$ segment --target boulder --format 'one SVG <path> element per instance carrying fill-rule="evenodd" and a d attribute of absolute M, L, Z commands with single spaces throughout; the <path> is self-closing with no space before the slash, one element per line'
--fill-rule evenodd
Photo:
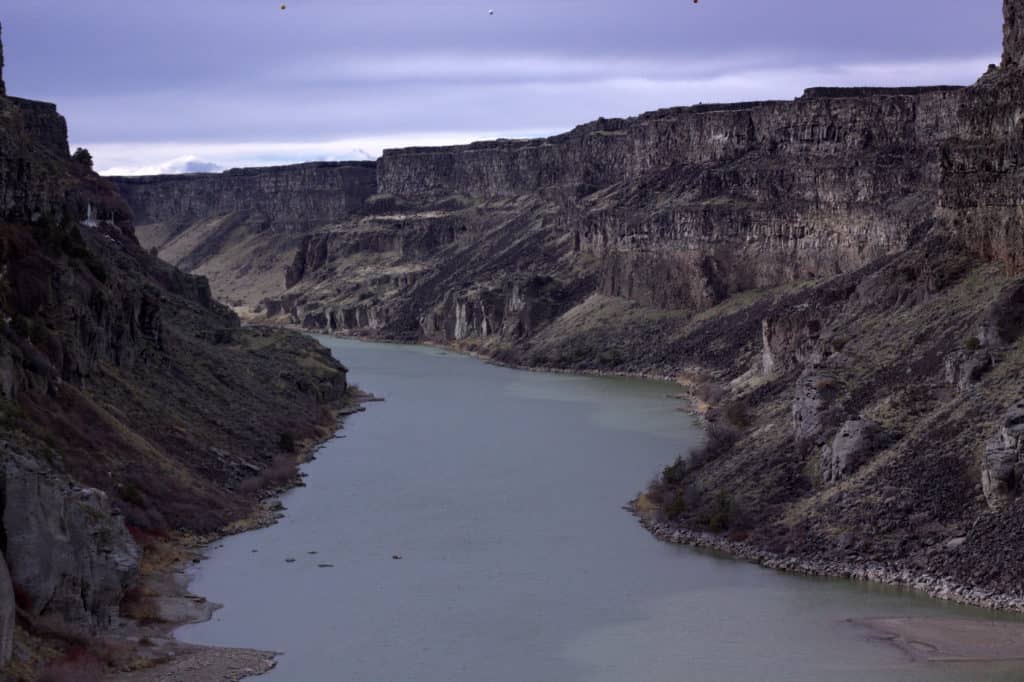
<path fill-rule="evenodd" d="M 838 394 L 840 384 L 836 377 L 824 370 L 807 368 L 797 380 L 792 408 L 792 415 L 795 441 L 799 444 L 822 445 L 825 441 L 825 435 L 833 421 L 832 404 Z"/>
<path fill-rule="evenodd" d="M 123 592 L 136 575 L 141 553 L 127 530 L 122 517 L 113 512 L 106 494 L 98 490 L 80 486 L 47 467 L 5 447 L 0 452 L 2 460 L 3 528 L 6 539 L 6 557 L 12 579 L 30 602 L 28 607 L 35 615 L 54 614 L 71 623 L 88 627 L 107 627 L 116 616 Z"/>
<path fill-rule="evenodd" d="M 1024 333 L 1024 281 L 1016 281 L 1002 291 L 994 302 L 987 308 L 978 325 L 977 337 L 982 347 L 996 347 L 1013 343 Z"/>
<path fill-rule="evenodd" d="M 951 353 L 945 357 L 944 361 L 946 380 L 948 384 L 955 387 L 961 392 L 965 391 L 978 381 L 995 366 L 995 358 L 993 354 L 985 349 L 975 351 L 958 351 Z"/>
<path fill-rule="evenodd" d="M 830 442 L 821 449 L 821 467 L 823 483 L 827 485 L 836 483 L 854 472 L 870 459 L 884 444 L 884 431 L 873 421 L 863 418 L 857 418 L 844 423 Z"/>
<path fill-rule="evenodd" d="M 1024 400 L 1018 402 L 1007 411 L 997 432 L 986 442 L 982 459 L 981 479 L 984 496 L 990 508 L 997 509 L 1004 507 L 1018 494 L 1022 472 L 1022 451 L 1024 451 Z"/>

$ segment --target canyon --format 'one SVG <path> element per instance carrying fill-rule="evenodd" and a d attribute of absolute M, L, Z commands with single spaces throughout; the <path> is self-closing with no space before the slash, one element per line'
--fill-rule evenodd
<path fill-rule="evenodd" d="M 108 646 L 103 638 L 135 612 L 152 614 L 152 595 L 144 585 L 160 554 L 242 522 L 263 509 L 263 498 L 286 480 L 297 481 L 294 460 L 308 443 L 332 434 L 350 397 L 345 370 L 322 346 L 301 334 L 280 330 L 243 328 L 237 316 L 214 299 L 204 278 L 187 275 L 147 253 L 136 240 L 130 208 L 114 187 L 69 153 L 66 122 L 54 105 L 7 96 L 0 71 L 0 553 L 0 678 L 34 680 L 50 664 L 79 666 L 69 679 L 83 679 L 85 667 L 146 665 L 146 656 L 124 642 Z"/>
<path fill-rule="evenodd" d="M 936 585 L 939 597 L 1016 609 L 1024 596 L 1020 370 L 1024 369 L 1024 219 L 1021 188 L 1024 108 L 1024 0 L 1005 0 L 1004 58 L 970 87 L 810 88 L 797 100 L 677 107 L 625 119 L 601 119 L 548 139 L 481 142 L 458 147 L 387 150 L 375 164 L 337 162 L 184 176 L 110 179 L 135 213 L 139 242 L 170 262 L 209 278 L 213 293 L 248 320 L 367 338 L 442 344 L 517 366 L 666 377 L 682 382 L 708 422 L 708 444 L 667 469 L 633 506 L 659 532 L 711 533 L 739 544 L 761 560 L 845 575 L 885 574 L 891 583 Z"/>

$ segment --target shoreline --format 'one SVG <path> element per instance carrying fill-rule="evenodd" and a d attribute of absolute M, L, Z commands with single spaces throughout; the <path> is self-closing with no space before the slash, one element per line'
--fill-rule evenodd
<path fill-rule="evenodd" d="M 708 532 L 696 531 L 667 523 L 659 523 L 636 510 L 635 505 L 631 502 L 627 507 L 638 519 L 639 523 L 659 541 L 684 546 L 715 551 L 734 559 L 754 563 L 768 569 L 799 575 L 850 580 L 856 582 L 869 582 L 919 593 L 940 600 L 999 612 L 1024 613 L 1024 597 L 989 591 L 961 584 L 944 577 L 875 562 L 865 563 L 823 559 L 812 559 L 782 556 L 744 542 L 736 541 Z"/>
<path fill-rule="evenodd" d="M 113 637 L 146 648 L 150 665 L 134 670 L 109 674 L 104 679 L 110 682 L 170 682 L 187 679 L 191 682 L 237 682 L 262 675 L 274 669 L 282 652 L 191 644 L 178 639 L 175 633 L 183 627 L 209 621 L 222 606 L 190 591 L 191 580 L 188 569 L 209 558 L 207 552 L 219 540 L 275 525 L 287 512 L 280 499 L 286 493 L 304 486 L 302 473 L 297 473 L 295 479 L 268 491 L 258 502 L 251 514 L 228 525 L 214 533 L 202 536 L 176 536 L 162 542 L 156 553 L 167 553 L 174 556 L 139 583 L 149 591 L 146 603 L 154 611 L 151 623 L 134 618 L 123 618 L 122 624 L 111 633 Z M 333 411 L 329 434 L 300 443 L 295 461 L 297 466 L 313 461 L 326 444 L 338 438 L 348 417 L 366 410 L 365 404 L 381 400 L 369 393 L 360 390 Z"/>
<path fill-rule="evenodd" d="M 678 384 L 682 372 L 675 375 L 639 372 L 578 369 L 570 369 L 524 365 L 499 360 L 479 351 L 475 351 L 435 341 L 424 340 L 408 341 L 380 338 L 369 335 L 351 334 L 310 329 L 294 324 L 276 324 L 267 320 L 242 319 L 245 326 L 285 329 L 313 336 L 320 336 L 386 345 L 405 346 L 421 346 L 438 349 L 476 359 L 494 366 L 530 372 L 578 376 L 637 379 Z"/>
<path fill-rule="evenodd" d="M 996 612 L 1024 614 L 1024 597 L 980 589 L 919 570 L 877 562 L 857 562 L 835 559 L 814 559 L 780 555 L 757 547 L 748 542 L 730 540 L 726 537 L 656 521 L 640 512 L 632 502 L 623 507 L 635 515 L 643 528 L 659 541 L 716 552 L 732 560 L 753 563 L 765 568 L 795 575 L 872 583 L 919 594 L 935 599 Z M 921 662 L 968 662 L 1024 660 L 1024 622 L 975 619 L 950 619 L 906 618 L 849 621 L 864 629 L 865 636 L 901 650 L 913 660 Z M 496 366 L 530 372 L 593 377 L 631 378 L 666 382 L 685 388 L 687 375 L 681 372 L 674 377 L 650 373 L 563 369 L 523 366 L 497 360 L 483 353 L 437 342 L 388 340 L 358 335 L 309 331 L 294 325 L 287 326 L 304 333 L 365 342 L 408 346 L 419 345 L 465 356 Z M 700 421 L 705 419 L 689 395 L 665 396 L 684 400 L 679 410 Z M 149 680 L 126 680 L 123 682 L 154 682 Z M 956 648 L 950 642 L 961 641 L 962 646 Z M 985 636 L 978 634 L 979 627 Z"/>
<path fill-rule="evenodd" d="M 815 559 L 781 556 L 745 542 L 733 541 L 709 532 L 697 531 L 667 523 L 659 523 L 638 512 L 631 501 L 626 508 L 638 518 L 641 525 L 658 540 L 668 543 L 715 551 L 734 559 L 754 563 L 769 569 L 799 575 L 850 580 L 856 582 L 868 582 L 911 591 L 944 601 L 1001 612 L 1024 614 L 1024 597 L 977 588 L 950 579 L 907 567 L 888 565 L 876 562 L 862 563 L 841 560 Z M 482 353 L 431 341 L 412 342 L 376 339 L 372 337 L 323 331 L 315 334 L 367 342 L 401 345 L 420 345 L 462 354 L 496 366 L 533 372 L 582 376 L 632 378 L 668 382 L 683 387 L 682 372 L 674 377 L 636 372 L 611 372 L 600 370 L 575 370 L 522 366 L 496 360 Z M 692 397 L 682 396 L 691 409 L 680 407 L 681 411 L 702 422 L 705 417 L 692 404 Z M 275 325 L 271 323 L 262 326 L 282 326 L 306 333 L 315 333 L 296 325 Z"/>

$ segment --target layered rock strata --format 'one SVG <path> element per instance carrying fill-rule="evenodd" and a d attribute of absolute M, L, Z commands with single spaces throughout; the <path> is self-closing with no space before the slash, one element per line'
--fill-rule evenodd
<path fill-rule="evenodd" d="M 282 227 L 236 242 L 230 227 L 207 216 L 175 222 L 180 236 L 214 259 L 243 242 L 250 253 L 274 253 L 272 267 L 209 271 L 216 292 L 230 291 L 256 318 L 338 333 L 448 343 L 518 365 L 683 377 L 707 410 L 711 436 L 706 450 L 670 469 L 639 506 L 664 533 L 726 532 L 758 556 L 775 556 L 788 565 L 869 566 L 879 575 L 931 575 L 953 595 L 1002 595 L 992 605 L 1019 605 L 1024 591 L 1024 510 L 1019 425 L 1024 244 L 1024 134 L 1024 0 L 1005 0 L 1004 58 L 971 87 L 811 89 L 795 101 L 685 107 L 591 123 L 545 140 L 502 140 L 449 148 L 388 150 L 376 166 L 376 185 L 358 212 L 343 212 L 295 232 Z M 158 236 L 182 216 L 165 216 L 140 230 Z M 154 177 L 153 192 L 176 181 Z M 141 215 L 163 198 L 135 205 Z"/>

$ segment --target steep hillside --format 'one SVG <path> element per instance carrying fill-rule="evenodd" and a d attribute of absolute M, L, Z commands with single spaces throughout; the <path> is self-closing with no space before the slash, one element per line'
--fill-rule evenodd
<path fill-rule="evenodd" d="M 6 97 L 0 80 L 0 550 L 0 670 L 18 652 L 18 680 L 31 674 L 27 631 L 59 634 L 57 649 L 117 623 L 123 596 L 135 582 L 143 555 L 135 540 L 178 532 L 209 533 L 253 513 L 264 488 L 279 482 L 298 443 L 330 433 L 336 422 L 335 410 L 347 400 L 346 371 L 316 342 L 291 332 L 242 328 L 236 315 L 213 299 L 206 279 L 185 274 L 144 251 L 134 236 L 130 209 L 114 188 L 68 155 L 65 123 L 54 105 Z"/>
<path fill-rule="evenodd" d="M 125 178 L 118 181 L 118 189 L 137 210 L 137 235 L 144 248 L 157 250 L 162 259 L 190 272 L 206 276 L 214 283 L 214 292 L 219 300 L 237 305 L 281 293 L 286 271 L 295 256 L 296 244 L 294 236 L 363 213 L 367 199 L 376 189 L 375 163 L 348 162 L 344 163 L 313 163 L 287 167 L 236 170 L 218 174 L 201 174 L 151 178 Z"/>
<path fill-rule="evenodd" d="M 966 601 L 1024 609 L 1022 502 L 1021 373 L 1024 368 L 1024 217 L 1021 182 L 1024 106 L 1024 0 L 1005 0 L 1005 57 L 972 87 L 810 89 L 798 100 L 673 108 L 623 120 L 599 120 L 553 138 L 525 141 L 502 140 L 451 148 L 390 150 L 381 158 L 360 210 L 336 212 L 321 223 L 268 231 L 260 243 L 286 243 L 291 262 L 272 296 L 238 272 L 213 286 L 239 292 L 248 315 L 332 332 L 450 344 L 515 364 L 677 376 L 709 419 L 709 447 L 671 468 L 636 504 L 646 523 L 663 537 L 704 542 L 708 531 L 731 549 L 780 566 L 908 583 Z M 226 231 L 203 232 L 214 216 L 173 215 L 139 227 L 145 234 L 162 234 L 169 222 L 214 252 Z M 157 196 L 174 178 L 144 179 Z M 148 212 L 151 200 L 133 203 L 140 215 Z M 114 179 L 122 189 L 139 180 Z"/>

